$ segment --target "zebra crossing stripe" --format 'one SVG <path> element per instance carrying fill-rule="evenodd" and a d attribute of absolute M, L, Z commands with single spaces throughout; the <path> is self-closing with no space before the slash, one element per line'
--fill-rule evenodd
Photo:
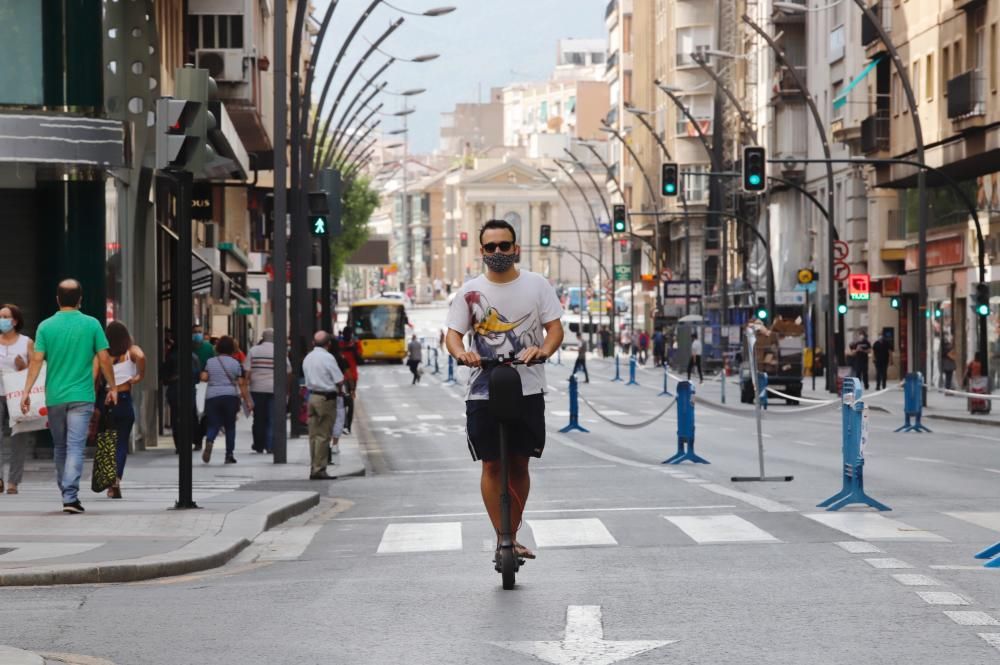
<path fill-rule="evenodd" d="M 712 516 L 664 516 L 664 518 L 679 528 L 691 539 L 700 544 L 747 542 L 775 543 L 781 541 L 772 535 L 746 520 L 736 515 L 716 515 Z"/>
<path fill-rule="evenodd" d="M 428 552 L 462 550 L 462 531 L 460 522 L 440 523 L 394 523 L 386 526 L 377 553 L 384 554 Z"/>
<path fill-rule="evenodd" d="M 601 520 L 597 518 L 576 519 L 527 520 L 527 524 L 531 529 L 537 548 L 556 547 L 574 547 L 585 546 L 618 545 L 616 540 L 607 529 Z"/>
<path fill-rule="evenodd" d="M 900 521 L 887 518 L 881 515 L 868 513 L 804 513 L 804 516 L 833 529 L 840 531 L 860 540 L 898 540 L 948 542 L 946 538 L 922 529 L 918 529 Z"/>

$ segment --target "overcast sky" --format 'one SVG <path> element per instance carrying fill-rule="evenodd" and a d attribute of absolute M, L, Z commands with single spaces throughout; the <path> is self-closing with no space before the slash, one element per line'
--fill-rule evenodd
<path fill-rule="evenodd" d="M 437 147 L 440 113 L 452 110 L 457 102 L 487 101 L 490 88 L 517 81 L 546 79 L 555 65 L 556 45 L 559 38 L 606 38 L 603 14 L 608 0 L 389 0 L 395 6 L 415 12 L 450 4 L 458 9 L 450 15 L 434 18 L 405 16 L 405 22 L 384 43 L 381 49 L 402 59 L 432 52 L 442 55 L 438 60 L 422 64 L 394 63 L 385 74 L 390 90 L 400 91 L 411 88 L 428 88 L 428 92 L 409 101 L 419 110 L 410 117 L 411 151 L 428 153 Z M 324 80 L 342 43 L 371 0 L 340 0 L 320 56 L 313 96 L 317 102 Z M 370 46 L 364 38 L 375 41 L 400 14 L 383 4 L 372 13 L 349 48 L 327 98 L 332 101 L 346 76 Z M 364 65 L 355 83 L 371 76 L 384 62 L 386 57 L 376 53 Z M 386 109 L 397 110 L 402 107 L 402 98 L 382 96 Z M 327 0 L 316 0 L 316 18 L 321 20 L 328 5 Z M 384 118 L 380 129 L 402 126 L 398 118 Z M 353 87 L 340 107 L 344 109 L 355 91 Z"/>

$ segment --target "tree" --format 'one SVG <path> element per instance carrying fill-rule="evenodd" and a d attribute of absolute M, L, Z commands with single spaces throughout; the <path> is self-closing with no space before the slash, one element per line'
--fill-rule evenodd
<path fill-rule="evenodd" d="M 347 259 L 368 240 L 369 232 L 368 223 L 373 212 L 378 208 L 380 201 L 378 193 L 370 187 L 370 180 L 366 177 L 359 177 L 345 182 L 345 189 L 343 199 L 342 232 L 330 240 L 331 246 L 331 278 L 335 284 L 341 277 Z"/>

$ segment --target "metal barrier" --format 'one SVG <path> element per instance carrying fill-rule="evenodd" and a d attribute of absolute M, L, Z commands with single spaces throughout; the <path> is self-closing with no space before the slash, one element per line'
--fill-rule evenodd
<path fill-rule="evenodd" d="M 634 385 L 638 386 L 639 384 L 636 379 L 636 374 L 637 362 L 636 357 L 634 354 L 629 357 L 629 380 L 626 385 Z"/>
<path fill-rule="evenodd" d="M 700 464 L 709 464 L 709 462 L 695 453 L 694 449 L 695 441 L 695 404 L 694 397 L 695 393 L 694 386 L 688 381 L 682 381 L 677 386 L 678 393 L 676 400 L 678 407 L 677 415 L 678 421 L 677 429 L 678 445 L 677 453 L 662 463 L 677 465 L 684 461 L 688 461 Z"/>
<path fill-rule="evenodd" d="M 617 353 L 615 355 L 615 377 L 610 381 L 615 382 L 619 382 L 623 380 L 620 375 L 620 359 Z"/>
<path fill-rule="evenodd" d="M 663 387 L 662 391 L 657 396 L 674 396 L 669 390 L 669 376 L 670 376 L 668 367 L 666 363 L 663 363 Z"/>
<path fill-rule="evenodd" d="M 842 408 L 842 421 L 843 425 L 842 442 L 843 470 L 843 486 L 841 491 L 817 505 L 830 511 L 835 511 L 852 504 L 864 504 L 881 511 L 888 511 L 892 509 L 867 495 L 864 488 L 864 449 L 868 439 L 869 429 L 867 408 L 861 399 L 862 393 L 860 381 L 852 376 L 843 379 Z"/>
<path fill-rule="evenodd" d="M 440 373 L 439 360 L 439 351 L 437 348 L 433 348 L 434 366 L 433 374 L 436 375 Z"/>
<path fill-rule="evenodd" d="M 455 365 L 454 358 L 449 354 L 448 361 L 448 377 L 444 383 L 445 385 L 457 383 L 454 370 Z"/>
<path fill-rule="evenodd" d="M 589 430 L 581 426 L 579 421 L 578 384 L 575 375 L 570 375 L 569 382 L 569 404 L 570 408 L 569 413 L 569 422 L 566 426 L 559 430 L 562 434 L 572 431 L 578 431 L 589 434 Z"/>
<path fill-rule="evenodd" d="M 727 367 L 724 362 L 722 370 L 720 374 L 720 396 L 721 404 L 726 404 L 726 375 Z"/>
<path fill-rule="evenodd" d="M 758 382 L 757 387 L 759 398 L 759 403 L 764 410 L 768 410 L 768 376 L 766 372 L 758 372 Z"/>
<path fill-rule="evenodd" d="M 894 432 L 930 432 L 932 431 L 921 423 L 923 400 L 923 381 L 921 373 L 910 373 L 905 376 L 904 387 L 904 406 L 905 420 L 903 425 Z M 914 419 L 911 425 L 911 418 Z"/>

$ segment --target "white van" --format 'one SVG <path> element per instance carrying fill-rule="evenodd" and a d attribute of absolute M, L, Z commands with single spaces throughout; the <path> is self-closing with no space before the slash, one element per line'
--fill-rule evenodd
<path fill-rule="evenodd" d="M 610 318 L 605 314 L 583 312 L 583 324 L 581 329 L 581 318 L 579 313 L 565 312 L 561 320 L 564 335 L 561 347 L 565 349 L 576 347 L 577 342 L 576 338 L 578 331 L 585 340 L 590 340 L 589 334 L 593 332 L 593 342 L 595 346 L 599 344 L 598 333 L 601 326 L 610 326 Z M 618 317 L 615 319 L 617 325 Z"/>

